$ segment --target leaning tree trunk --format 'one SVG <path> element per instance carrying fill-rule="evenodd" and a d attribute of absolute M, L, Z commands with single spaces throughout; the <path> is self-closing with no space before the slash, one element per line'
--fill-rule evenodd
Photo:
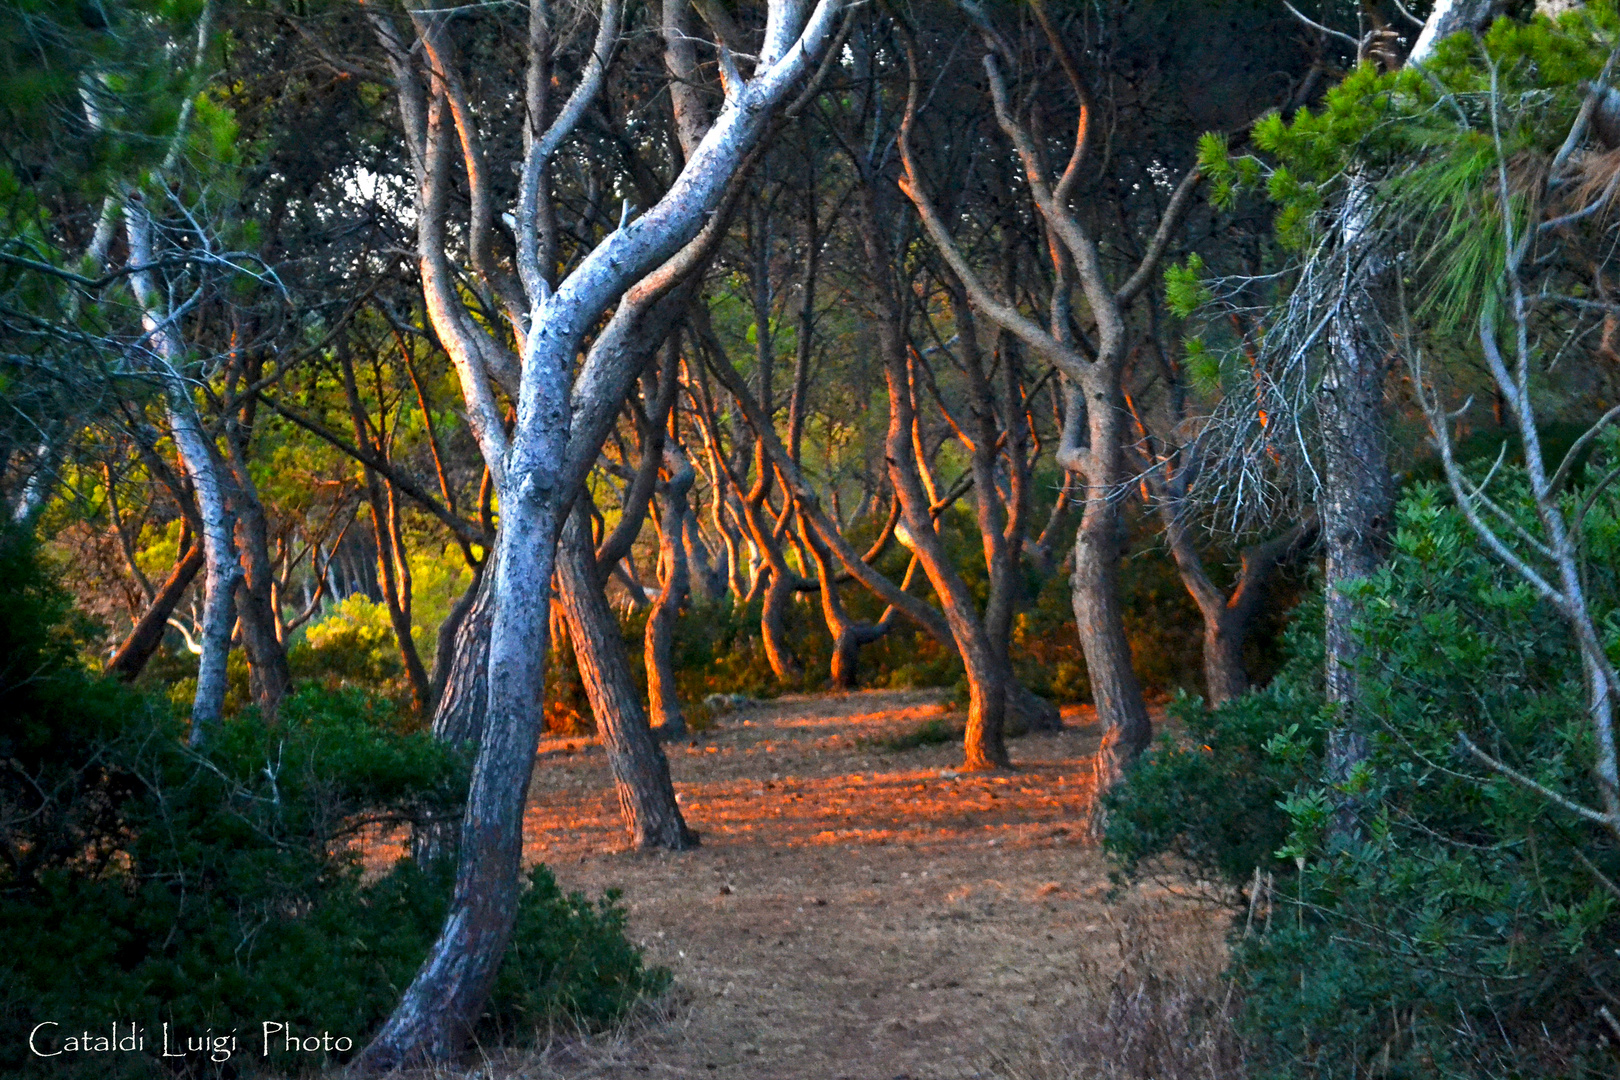
<path fill-rule="evenodd" d="M 1183 583 L 1199 609 L 1203 623 L 1203 662 L 1208 704 L 1215 707 L 1248 693 L 1250 682 L 1243 655 L 1251 625 L 1261 609 L 1270 580 L 1280 565 L 1302 554 L 1317 540 L 1318 528 L 1314 518 L 1301 523 L 1280 536 L 1243 548 L 1237 580 L 1229 594 L 1216 587 L 1208 576 L 1185 519 L 1185 490 L 1180 488 L 1175 495 L 1156 492 L 1171 554 Z"/>
<path fill-rule="evenodd" d="M 489 239 L 495 228 L 482 137 L 446 36 L 447 25 L 422 12 L 413 19 L 416 41 L 405 43 L 382 9 L 366 9 L 395 77 L 404 135 L 418 166 L 418 251 L 429 316 L 461 379 L 468 418 L 501 501 L 488 664 L 488 708 L 464 815 L 455 888 L 442 930 L 390 1018 L 351 1067 L 372 1072 L 452 1059 L 465 1044 L 488 998 L 516 920 L 520 890 L 523 812 L 541 727 L 551 587 L 564 516 L 580 489 L 635 372 L 603 349 L 713 250 L 702 243 L 706 221 L 785 96 L 797 90 L 834 36 L 841 0 L 818 0 L 813 11 L 771 0 L 767 36 L 751 80 L 728 79 L 724 106 L 707 135 L 660 201 L 633 223 L 626 219 L 552 287 L 555 260 L 539 235 L 556 236 L 543 183 L 553 153 L 599 94 L 619 31 L 620 4 L 606 0 L 583 80 L 554 122 L 546 126 L 552 54 L 547 6 L 531 5 L 520 191 L 512 220 L 521 290 L 493 268 Z M 505 354 L 503 340 L 484 331 L 466 307 L 465 279 L 451 264 L 447 213 L 452 192 L 461 190 L 450 172 L 450 124 L 462 149 L 472 211 L 469 233 L 474 269 L 510 304 L 509 328 L 520 343 L 520 359 Z M 575 386 L 574 367 L 583 340 L 615 303 L 615 314 L 592 344 Z M 505 374 L 516 414 L 510 428 L 491 383 Z"/>
<path fill-rule="evenodd" d="M 495 566 L 489 576 L 494 603 L 488 646 L 486 719 L 474 762 L 460 837 L 457 877 L 444 927 L 392 1015 L 355 1064 L 361 1071 L 389 1071 L 411 1060 L 450 1060 L 466 1043 L 488 997 L 515 923 L 521 890 L 522 824 L 535 751 L 543 722 L 544 665 L 549 645 L 548 613 L 563 494 L 545 479 L 559 474 L 568 430 L 563 424 L 516 441 L 506 465 L 515 475 L 533 478 L 527 483 L 509 485 L 503 493 Z M 549 389 L 566 410 L 567 382 L 560 380 Z"/>
<path fill-rule="evenodd" d="M 172 616 L 185 592 L 204 565 L 203 543 L 192 541 L 149 605 L 108 663 L 106 672 L 125 682 L 134 682 L 160 646 L 167 628 L 167 620 Z"/>
<path fill-rule="evenodd" d="M 582 502 L 577 504 L 563 533 L 558 552 L 558 581 L 574 651 L 608 757 L 625 825 L 634 849 L 686 850 L 697 845 L 697 836 L 687 828 L 676 802 L 667 762 L 649 726 L 630 672 L 629 661 L 619 627 L 599 583 L 587 515 Z"/>
<path fill-rule="evenodd" d="M 860 647 L 880 640 L 894 625 L 896 610 L 891 606 L 876 624 L 863 622 L 850 617 L 840 594 L 832 555 L 809 522 L 804 522 L 801 517 L 803 538 L 815 563 L 824 620 L 833 640 L 830 673 L 833 686 L 842 690 L 855 690 L 858 684 L 858 660 Z"/>
<path fill-rule="evenodd" d="M 193 700 L 189 743 L 200 748 L 222 721 L 227 684 L 227 666 L 234 616 L 234 592 L 241 570 L 234 544 L 234 529 L 217 451 L 203 430 L 186 377 L 186 352 L 174 323 L 162 306 L 161 294 L 150 269 L 138 269 L 130 274 L 131 285 L 142 308 L 142 322 L 159 366 L 173 438 L 197 498 L 205 562 L 204 609 L 197 687 Z M 125 218 L 131 266 L 146 268 L 154 265 L 150 219 L 138 193 L 126 199 Z"/>
<path fill-rule="evenodd" d="M 1116 490 L 1123 478 L 1121 418 L 1124 404 L 1118 400 L 1117 371 L 1099 365 L 1083 388 L 1091 449 L 1086 457 L 1084 512 L 1076 536 L 1074 568 L 1071 578 L 1072 602 L 1096 711 L 1108 720 L 1097 764 L 1099 791 L 1110 786 L 1119 778 L 1124 767 L 1151 743 L 1152 729 L 1125 632 L 1119 570 L 1121 558 L 1120 524 Z"/>
<path fill-rule="evenodd" d="M 671 438 L 666 438 L 663 457 L 669 474 L 662 515 L 660 558 L 663 586 L 648 617 L 644 638 L 644 657 L 647 676 L 649 709 L 656 733 L 666 740 L 686 735 L 687 727 L 675 682 L 673 653 L 675 624 L 689 589 L 689 570 L 681 534 L 689 514 L 688 495 L 695 479 L 695 472 L 678 444 Z"/>

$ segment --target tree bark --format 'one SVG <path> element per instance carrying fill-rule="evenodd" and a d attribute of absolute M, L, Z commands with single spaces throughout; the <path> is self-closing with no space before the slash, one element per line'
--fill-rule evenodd
<path fill-rule="evenodd" d="M 281 702 L 291 690 L 291 676 L 285 649 L 279 636 L 274 594 L 274 567 L 269 553 L 268 528 L 262 504 L 235 434 L 228 432 L 226 441 L 231 450 L 231 502 L 235 504 L 243 572 L 238 581 L 237 607 L 248 661 L 250 688 L 265 720 L 274 722 Z"/>
<path fill-rule="evenodd" d="M 460 836 L 457 876 L 445 926 L 394 1012 L 356 1063 L 362 1071 L 389 1071 L 411 1060 L 448 1060 L 462 1049 L 486 1001 L 515 923 L 520 890 L 523 810 L 542 722 L 544 664 L 548 646 L 549 589 L 560 523 L 556 515 L 557 492 L 531 482 L 504 497 L 491 589 L 495 601 L 488 648 L 486 721 L 476 754 Z M 543 440 L 542 445 L 512 456 L 526 475 L 556 474 L 561 440 Z M 550 450 L 551 467 L 543 468 L 538 451 Z"/>
<path fill-rule="evenodd" d="M 660 538 L 660 569 L 664 584 L 648 616 L 644 637 L 644 658 L 647 677 L 649 708 L 655 731 L 662 739 L 673 739 L 686 735 L 687 727 L 676 686 L 673 652 L 676 621 L 689 591 L 689 572 L 681 531 L 689 516 L 688 494 L 695 479 L 695 472 L 678 444 L 667 435 L 663 453 L 667 475 Z"/>
<path fill-rule="evenodd" d="M 174 322 L 162 307 L 161 294 L 151 269 L 137 269 L 130 274 L 131 285 L 142 308 L 142 322 L 159 366 L 171 429 L 185 472 L 196 493 L 205 563 L 204 607 L 198 675 L 188 740 L 193 747 L 201 747 L 221 723 L 227 687 L 227 665 L 234 619 L 234 592 L 241 570 L 234 544 L 234 528 L 216 448 L 204 433 L 186 377 L 186 351 Z M 155 265 L 149 216 L 138 194 L 125 200 L 125 219 L 131 265 L 144 268 Z"/>
<path fill-rule="evenodd" d="M 1359 173 L 1350 175 L 1341 222 L 1341 242 L 1348 267 L 1343 296 L 1329 332 L 1327 365 L 1316 400 L 1322 430 L 1325 473 L 1319 508 L 1325 557 L 1325 682 L 1327 699 L 1348 712 L 1359 700 L 1355 635 L 1356 604 L 1347 592 L 1352 583 L 1377 571 L 1386 557 L 1394 503 L 1394 486 L 1389 465 L 1384 386 L 1390 363 L 1369 332 L 1379 321 L 1376 296 L 1390 264 L 1372 227 L 1375 209 L 1369 182 Z M 1482 28 L 1496 12 L 1496 0 L 1437 0 L 1405 63 L 1418 65 L 1430 59 L 1438 42 L 1455 33 Z M 1326 767 L 1329 779 L 1343 782 L 1370 751 L 1365 737 L 1346 725 L 1329 733 Z M 1334 829 L 1342 835 L 1354 830 L 1354 811 L 1347 800 L 1336 811 Z"/>
<path fill-rule="evenodd" d="M 650 728 L 630 672 L 629 660 L 617 622 L 600 587 L 587 515 L 581 503 L 574 508 L 559 545 L 557 578 L 575 655 L 607 755 L 632 849 L 686 850 L 697 845 L 697 836 L 687 828 L 675 799 L 666 759 Z"/>
<path fill-rule="evenodd" d="M 1249 630 L 1264 601 L 1266 588 L 1279 566 L 1305 552 L 1316 541 L 1318 530 L 1314 518 L 1295 526 L 1286 533 L 1242 550 L 1238 577 L 1230 593 L 1223 593 L 1209 578 L 1189 531 L 1178 496 L 1161 496 L 1161 509 L 1170 550 L 1183 582 L 1200 611 L 1203 623 L 1203 663 L 1208 705 L 1218 706 L 1248 692 L 1251 683 L 1242 657 Z"/>
<path fill-rule="evenodd" d="M 134 682 L 160 646 L 167 628 L 167 622 L 177 607 L 185 592 L 204 565 L 204 545 L 194 540 L 174 567 L 152 601 L 108 663 L 106 672 L 125 682 Z"/>
<path fill-rule="evenodd" d="M 495 603 L 490 565 L 487 560 L 476 569 L 474 579 L 440 628 L 432 684 L 433 713 L 430 730 L 437 741 L 475 752 L 482 738 L 488 703 L 488 655 Z M 460 826 L 455 821 L 428 822 L 412 830 L 412 857 L 420 866 L 455 855 Z"/>
<path fill-rule="evenodd" d="M 469 710 L 480 713 L 487 690 L 482 681 L 487 659 L 487 641 L 492 602 L 486 582 L 488 562 L 474 567 L 474 579 L 458 599 L 437 632 L 434 669 L 430 679 L 430 696 L 433 711 L 432 730 L 441 741 L 476 741 L 483 721 L 467 718 Z"/>
<path fill-rule="evenodd" d="M 444 37 L 446 25 L 438 12 L 414 13 L 417 42 L 402 41 L 385 11 L 366 10 L 392 67 L 404 132 L 418 171 L 418 252 L 429 316 L 458 371 L 471 427 L 500 498 L 488 667 L 488 708 L 463 822 L 457 882 L 443 929 L 398 1006 L 353 1067 L 370 1072 L 450 1059 L 462 1048 L 487 999 L 515 921 L 521 869 L 523 809 L 541 725 L 552 577 L 566 510 L 580 491 L 633 378 L 645 319 L 653 345 L 668 332 L 667 312 L 660 308 L 710 255 L 719 232 L 710 228 L 710 212 L 722 226 L 734 203 L 732 181 L 786 95 L 798 92 L 835 37 L 841 0 L 818 0 L 814 10 L 773 0 L 753 79 L 727 77 L 725 106 L 664 196 L 634 223 L 628 215 L 553 288 L 554 260 L 541 257 L 555 238 L 550 199 L 541 186 L 552 154 L 597 98 L 619 30 L 619 0 L 604 0 L 595 43 L 574 93 L 549 123 L 550 23 L 545 5 L 531 6 L 521 178 L 513 228 L 521 293 L 490 257 L 493 209 L 481 136 Z M 466 307 L 447 232 L 452 125 L 470 192 L 469 248 L 475 271 L 508 312 L 506 329 L 518 343 L 518 358 L 481 327 Z M 618 308 L 596 335 L 576 378 L 573 371 L 581 344 L 615 302 Z M 517 404 L 509 431 L 495 392 L 498 383 Z"/>
<path fill-rule="evenodd" d="M 1123 405 L 1099 389 L 1090 395 L 1092 453 L 1086 477 L 1085 508 L 1075 542 L 1075 564 L 1071 579 L 1072 603 L 1096 710 L 1106 727 L 1097 765 L 1099 790 L 1105 790 L 1120 778 L 1124 766 L 1150 745 L 1153 733 L 1124 628 L 1122 599 L 1119 586 L 1120 528 L 1117 505 L 1109 481 L 1120 475 L 1117 461 L 1122 434 L 1116 419 Z"/>
<path fill-rule="evenodd" d="M 1327 364 L 1316 401 L 1322 429 L 1325 476 L 1320 504 L 1325 560 L 1325 609 L 1326 684 L 1328 701 L 1350 706 L 1356 699 L 1355 603 L 1346 591 L 1350 584 L 1375 572 L 1385 560 L 1395 495 L 1389 466 L 1384 386 L 1389 364 L 1367 329 L 1380 321 L 1373 293 L 1388 268 L 1367 232 L 1372 208 L 1361 204 L 1372 197 L 1365 180 L 1355 176 L 1351 181 L 1344 229 L 1345 257 L 1355 266 L 1343 310 L 1332 322 Z"/>

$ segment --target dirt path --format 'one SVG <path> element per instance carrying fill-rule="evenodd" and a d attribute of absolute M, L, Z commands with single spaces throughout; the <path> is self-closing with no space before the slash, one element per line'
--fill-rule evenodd
<path fill-rule="evenodd" d="M 977 1076 L 988 1056 L 1056 1031 L 1099 974 L 1116 966 L 1120 921 L 1151 925 L 1156 940 L 1206 943 L 1220 931 L 1213 913 L 1148 889 L 1109 905 L 1106 864 L 1082 838 L 1097 731 L 1076 711 L 1064 732 L 1013 741 L 1014 775 L 955 775 L 961 748 L 950 744 L 895 751 L 877 744 L 945 714 L 938 691 L 890 691 L 780 699 L 730 712 L 705 736 L 669 748 L 672 772 L 688 821 L 703 834 L 701 850 L 679 855 L 637 855 L 625 850 L 602 750 L 581 739 L 547 740 L 540 750 L 526 824 L 528 857 L 550 863 L 565 890 L 623 889 L 632 937 L 646 945 L 649 961 L 672 967 L 677 982 L 668 1017 L 608 1043 L 561 1045 L 546 1059 L 489 1070 L 543 1076 L 771 1078 L 775 1080 L 914 1080 Z"/>

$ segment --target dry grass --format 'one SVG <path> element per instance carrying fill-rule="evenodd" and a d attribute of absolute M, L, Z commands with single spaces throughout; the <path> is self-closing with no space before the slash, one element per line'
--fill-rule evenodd
<path fill-rule="evenodd" d="M 1121 964 L 1107 966 L 1088 960 L 1082 979 L 1083 993 L 1059 1025 L 1027 1045 L 987 1055 L 984 1073 L 1000 1080 L 1239 1080 L 1247 1075 L 1241 1044 L 1234 1028 L 1235 997 L 1232 983 L 1223 976 L 1224 951 L 1208 938 L 1166 942 L 1157 928 L 1134 915 L 1115 923 Z"/>

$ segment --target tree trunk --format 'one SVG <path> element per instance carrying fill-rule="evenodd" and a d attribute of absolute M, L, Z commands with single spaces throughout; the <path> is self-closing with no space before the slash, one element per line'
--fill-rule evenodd
<path fill-rule="evenodd" d="M 440 629 L 432 683 L 434 707 L 431 729 L 436 740 L 475 752 L 482 738 L 488 703 L 488 655 L 495 604 L 490 564 L 487 560 L 478 568 L 474 579 Z M 413 859 L 422 866 L 455 856 L 460 825 L 452 821 L 427 822 L 413 829 L 411 843 Z"/>
<path fill-rule="evenodd" d="M 628 329 L 713 252 L 704 242 L 706 223 L 784 96 L 797 90 L 834 36 L 839 0 L 819 0 L 813 12 L 772 0 L 770 29 L 751 81 L 730 80 L 723 110 L 663 197 L 636 221 L 624 220 L 553 288 L 554 258 L 540 256 L 555 236 L 549 194 L 541 190 L 551 154 L 601 89 L 619 29 L 620 5 L 605 2 L 580 89 L 547 128 L 551 29 L 545 6 L 532 5 L 521 189 L 514 217 L 522 295 L 512 302 L 509 328 L 520 343 L 518 358 L 478 325 L 467 308 L 461 278 L 450 263 L 446 215 L 452 188 L 448 132 L 452 120 L 462 147 L 472 209 L 468 242 L 476 272 L 504 299 L 516 285 L 494 270 L 490 247 L 493 213 L 482 140 L 438 21 L 415 17 L 416 41 L 406 45 L 383 10 L 367 9 L 395 77 L 403 130 L 418 165 L 418 251 L 429 318 L 459 372 L 471 427 L 499 494 L 501 515 L 492 587 L 496 602 L 489 647 L 487 721 L 472 772 L 455 891 L 441 932 L 391 1017 L 351 1068 L 364 1073 L 451 1059 L 465 1044 L 489 994 L 515 922 L 520 886 L 523 811 L 541 725 L 551 586 L 565 510 L 580 491 L 636 369 L 621 363 Z M 615 313 L 593 342 L 576 381 L 573 370 L 582 341 L 615 303 Z M 491 382 L 505 373 L 516 416 L 509 429 Z M 587 527 L 582 529 L 591 595 L 599 596 Z"/>
<path fill-rule="evenodd" d="M 544 664 L 548 648 L 549 589 L 557 548 L 559 491 L 533 480 L 503 491 L 495 570 L 489 575 L 494 602 L 487 661 L 487 721 L 477 749 L 460 837 L 457 878 L 444 927 L 389 1020 L 354 1064 L 358 1071 L 391 1071 L 412 1061 L 452 1059 L 465 1044 L 487 1000 L 515 922 L 520 892 L 523 812 L 543 717 Z M 519 477 L 556 476 L 567 434 L 566 423 L 560 431 L 538 433 L 515 444 L 508 467 Z"/>
<path fill-rule="evenodd" d="M 1317 398 L 1323 433 L 1325 475 L 1320 507 L 1325 555 L 1327 694 L 1330 702 L 1350 705 L 1356 698 L 1354 623 L 1356 608 L 1345 587 L 1373 573 L 1384 563 L 1394 498 L 1389 466 L 1384 397 L 1387 360 L 1365 331 L 1377 318 L 1372 291 L 1383 271 L 1378 253 L 1360 251 L 1371 241 L 1363 233 L 1372 210 L 1352 205 L 1346 209 L 1346 257 L 1366 266 L 1364 280 L 1352 281 L 1349 302 L 1332 324 L 1328 363 Z M 1365 180 L 1353 180 L 1348 200 L 1370 199 Z"/>
<path fill-rule="evenodd" d="M 1203 665 L 1209 704 L 1215 707 L 1249 692 L 1250 684 L 1243 657 L 1247 628 L 1229 615 L 1230 609 L 1224 609 L 1215 618 L 1204 618 L 1203 651 Z"/>
<path fill-rule="evenodd" d="M 133 682 L 160 646 L 167 628 L 167 622 L 177 607 L 186 590 L 204 565 L 204 544 L 193 541 L 159 590 L 151 603 L 108 663 L 106 672 L 125 682 Z"/>
<path fill-rule="evenodd" d="M 1389 271 L 1388 258 L 1377 249 L 1378 237 L 1369 233 L 1374 213 L 1369 181 L 1354 173 L 1347 190 L 1341 228 L 1344 257 L 1352 270 L 1344 284 L 1345 294 L 1331 326 L 1327 366 L 1316 401 L 1324 439 L 1325 478 L 1319 509 L 1325 555 L 1325 681 L 1328 700 L 1349 710 L 1358 698 L 1354 633 L 1355 603 L 1345 592 L 1350 583 L 1374 573 L 1385 559 L 1395 497 L 1388 457 L 1384 385 L 1388 367 L 1384 353 L 1369 331 L 1379 323 L 1375 293 Z M 1498 6 L 1494 0 L 1437 0 L 1406 61 L 1417 64 L 1429 60 L 1437 43 L 1453 33 L 1482 28 Z M 1365 738 L 1345 727 L 1330 734 L 1327 761 L 1329 779 L 1343 780 L 1368 751 Z M 1336 817 L 1340 831 L 1347 829 L 1348 807 L 1341 807 Z"/>
<path fill-rule="evenodd" d="M 1098 362 L 1078 394 L 1071 396 L 1070 409 L 1083 409 L 1089 430 L 1089 451 L 1085 456 L 1083 515 L 1077 532 L 1071 581 L 1072 604 L 1097 714 L 1105 729 L 1097 763 L 1098 791 L 1106 790 L 1122 775 L 1123 768 L 1151 744 L 1152 730 L 1124 627 L 1120 579 L 1120 525 L 1116 494 L 1122 479 L 1123 404 L 1118 389 L 1118 365 Z"/>
<path fill-rule="evenodd" d="M 1072 602 L 1096 711 L 1106 727 L 1097 765 L 1099 790 L 1106 790 L 1122 775 L 1123 767 L 1149 746 L 1153 733 L 1123 626 L 1123 607 L 1119 587 L 1119 526 L 1116 507 L 1106 496 L 1088 498 L 1075 546 L 1075 567 L 1071 577 Z"/>
<path fill-rule="evenodd" d="M 434 669 L 430 678 L 430 697 L 433 713 L 432 730 L 441 741 L 476 741 L 482 726 L 482 705 L 487 689 L 482 682 L 487 658 L 488 638 L 492 601 L 486 583 L 488 562 L 474 568 L 474 578 L 453 607 L 437 632 Z M 469 719 L 468 712 L 476 713 L 478 720 Z"/>
<path fill-rule="evenodd" d="M 291 690 L 291 676 L 285 649 L 280 639 L 274 601 L 274 571 L 269 552 L 268 531 L 262 504 L 243 460 L 233 445 L 232 463 L 233 483 L 232 500 L 235 504 L 244 574 L 239 578 L 237 604 L 248 662 L 251 691 L 262 715 L 267 721 L 274 722 L 280 703 Z"/>
<path fill-rule="evenodd" d="M 598 582 L 588 518 L 581 502 L 573 512 L 558 547 L 558 583 L 577 662 L 609 760 L 624 820 L 633 849 L 685 850 L 697 845 L 697 837 L 686 827 L 675 798 L 666 759 L 650 729 L 631 675 L 628 657 L 620 630 Z"/>
<path fill-rule="evenodd" d="M 1203 663 L 1208 705 L 1215 707 L 1249 692 L 1250 683 L 1242 655 L 1249 629 L 1261 606 L 1267 586 L 1279 565 L 1304 553 L 1316 540 L 1319 530 L 1313 517 L 1277 537 L 1242 549 L 1239 576 L 1229 595 L 1221 592 L 1210 579 L 1183 517 L 1186 494 L 1179 475 L 1174 475 L 1172 491 L 1161 489 L 1156 493 L 1169 547 L 1182 581 L 1200 611 L 1203 623 Z"/>
<path fill-rule="evenodd" d="M 649 709 L 655 732 L 663 739 L 681 738 L 688 732 L 676 686 L 673 653 L 675 625 L 689 588 L 689 572 L 681 532 L 689 516 L 688 495 L 695 478 L 694 470 L 673 438 L 667 436 L 663 454 L 668 478 L 662 517 L 660 567 L 663 578 L 663 587 L 649 614 L 644 635 L 644 657 L 647 676 Z"/>
<path fill-rule="evenodd" d="M 773 566 L 770 570 L 769 584 L 765 590 L 761 619 L 762 639 L 767 659 L 778 682 L 786 687 L 795 688 L 803 683 L 803 671 L 788 644 L 786 619 L 797 591 L 796 581 Z"/>
<path fill-rule="evenodd" d="M 834 641 L 830 667 L 831 683 L 840 690 L 855 690 L 858 684 L 858 657 L 861 646 L 880 640 L 893 627 L 895 611 L 891 606 L 877 624 L 859 622 L 849 616 L 839 591 L 832 555 L 815 530 L 801 515 L 802 531 L 806 546 L 816 567 L 824 620 Z"/>
<path fill-rule="evenodd" d="M 1063 730 L 1062 712 L 1055 704 L 1041 697 L 1023 685 L 1009 667 L 1006 677 L 1006 706 L 1005 723 L 1008 734 L 1019 735 L 1034 732 L 1055 732 Z"/>
<path fill-rule="evenodd" d="M 151 269 L 139 269 L 129 275 L 132 287 L 143 310 L 143 325 L 158 357 L 171 429 L 185 472 L 196 494 L 205 560 L 204 610 L 197 687 L 193 700 L 189 744 L 200 748 L 222 721 L 227 684 L 227 664 L 234 620 L 234 592 L 241 570 L 234 544 L 234 528 L 216 449 L 204 432 L 186 377 L 186 351 L 166 310 Z M 138 194 L 126 199 L 125 218 L 131 265 L 146 268 L 154 265 L 150 219 Z"/>
<path fill-rule="evenodd" d="M 725 566 L 717 564 L 702 534 L 700 521 L 695 511 L 689 505 L 687 515 L 683 522 L 682 542 L 686 558 L 693 593 L 702 600 L 711 602 L 721 600 L 726 592 L 728 574 Z"/>

